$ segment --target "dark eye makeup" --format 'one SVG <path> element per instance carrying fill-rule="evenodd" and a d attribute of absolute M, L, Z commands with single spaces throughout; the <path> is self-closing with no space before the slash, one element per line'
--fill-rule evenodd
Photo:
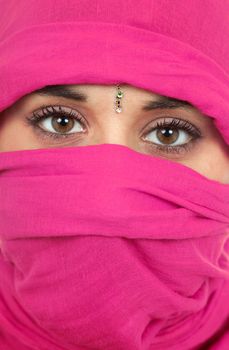
<path fill-rule="evenodd" d="M 143 139 L 146 144 L 150 149 L 160 153 L 177 153 L 175 154 L 185 153 L 191 150 L 195 142 L 201 139 L 202 135 L 201 131 L 187 120 L 168 116 L 169 117 L 164 116 L 162 121 L 161 116 L 154 127 L 150 126 L 146 132 L 145 130 Z M 48 118 L 56 117 L 61 126 L 69 120 L 77 121 L 82 127 L 84 131 L 77 132 L 77 136 L 82 135 L 85 131 L 87 124 L 83 116 L 78 111 L 58 105 L 42 105 L 38 112 L 34 111 L 31 116 L 25 117 L 25 123 L 34 129 L 39 138 L 47 140 L 51 139 L 54 140 L 59 141 L 63 139 L 75 138 L 75 132 L 71 133 L 50 132 L 40 127 L 40 123 Z M 173 145 L 174 142 L 170 144 L 158 144 L 151 141 L 146 141 L 144 137 L 150 133 L 155 131 L 159 134 L 169 141 L 169 137 L 175 133 L 176 134 L 185 133 L 191 137 L 190 141 L 177 145 Z"/>

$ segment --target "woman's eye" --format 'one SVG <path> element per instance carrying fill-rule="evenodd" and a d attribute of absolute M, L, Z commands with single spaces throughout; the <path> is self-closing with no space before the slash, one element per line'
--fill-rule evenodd
<path fill-rule="evenodd" d="M 27 117 L 26 119 L 28 124 L 33 126 L 41 135 L 43 137 L 47 137 L 60 138 L 72 136 L 72 134 L 84 132 L 84 123 L 82 122 L 83 118 L 79 113 L 72 110 L 68 108 L 60 106 L 44 106 L 40 115 L 34 112 L 33 113 L 32 117 Z"/>
<path fill-rule="evenodd" d="M 149 143 L 150 147 L 153 147 L 162 152 L 170 153 L 179 153 L 182 151 L 190 149 L 191 145 L 196 139 L 201 138 L 201 134 L 200 130 L 187 121 L 179 119 L 172 119 L 172 121 L 167 121 L 169 120 L 164 119 L 164 121 L 158 121 L 156 127 L 151 128 L 150 132 L 148 132 L 144 135 L 143 139 Z"/>

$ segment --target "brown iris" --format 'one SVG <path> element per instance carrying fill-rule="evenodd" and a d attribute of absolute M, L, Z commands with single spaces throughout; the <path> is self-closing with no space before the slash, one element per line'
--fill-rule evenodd
<path fill-rule="evenodd" d="M 160 142 L 168 144 L 173 143 L 176 141 L 179 135 L 179 132 L 176 130 L 170 127 L 166 127 L 168 128 L 165 128 L 157 130 L 157 136 L 160 141 Z"/>
<path fill-rule="evenodd" d="M 51 122 L 54 129 L 58 132 L 64 133 L 70 131 L 74 125 L 74 120 L 65 116 L 56 116 L 58 117 L 53 117 Z M 69 127 L 67 128 L 66 129 L 66 124 Z"/>

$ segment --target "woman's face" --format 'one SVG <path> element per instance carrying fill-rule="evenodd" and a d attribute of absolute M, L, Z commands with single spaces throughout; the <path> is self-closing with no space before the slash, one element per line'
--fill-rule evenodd
<path fill-rule="evenodd" d="M 125 93 L 120 103 L 123 108 L 121 113 L 115 113 L 115 99 L 117 88 L 113 85 L 70 85 L 54 86 L 39 90 L 23 97 L 0 114 L 0 152 L 9 151 L 57 147 L 75 147 L 108 143 L 124 145 L 138 152 L 178 162 L 189 167 L 210 179 L 229 184 L 229 148 L 214 125 L 213 119 L 204 115 L 197 109 L 188 103 L 184 105 L 173 99 L 167 100 L 160 95 L 128 85 L 122 85 L 121 90 Z M 43 116 L 41 120 L 36 120 L 39 116 Z"/>

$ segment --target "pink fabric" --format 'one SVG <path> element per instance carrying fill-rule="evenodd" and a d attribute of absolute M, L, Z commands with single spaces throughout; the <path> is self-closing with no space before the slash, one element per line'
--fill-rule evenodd
<path fill-rule="evenodd" d="M 92 146 L 0 152 L 0 238 L 2 242 L 0 258 L 0 345 L 3 350 L 189 350 L 224 350 L 228 349 L 229 310 L 229 186 L 209 179 L 181 164 L 136 152 L 124 146 L 111 144 Z M 112 84 L 123 82 L 161 94 L 189 101 L 214 120 L 225 141 L 229 144 L 229 104 L 228 73 L 229 1 L 197 1 L 133 0 L 119 1 L 76 1 L 32 0 L 28 1 L 0 0 L 1 17 L 0 26 L 0 112 L 10 106 L 21 97 L 45 85 L 62 84 Z"/>

